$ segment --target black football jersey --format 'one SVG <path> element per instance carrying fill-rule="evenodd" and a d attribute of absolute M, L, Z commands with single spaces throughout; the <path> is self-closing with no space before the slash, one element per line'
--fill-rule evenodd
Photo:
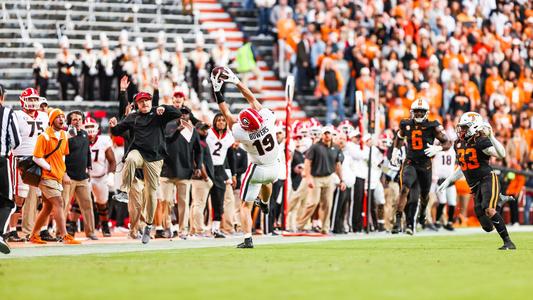
<path fill-rule="evenodd" d="M 441 124 L 437 121 L 425 121 L 421 123 L 417 123 L 410 119 L 405 119 L 400 122 L 400 129 L 402 130 L 406 143 L 406 158 L 416 164 L 426 164 L 431 158 L 427 157 L 424 152 L 428 144 L 433 144 L 437 134 L 437 129 Z"/>
<path fill-rule="evenodd" d="M 474 187 L 483 178 L 491 173 L 492 169 L 489 164 L 490 155 L 486 155 L 483 150 L 492 146 L 492 142 L 487 137 L 481 136 L 483 137 L 474 138 L 468 141 L 457 140 L 454 145 L 457 157 L 457 160 L 470 187 Z"/>

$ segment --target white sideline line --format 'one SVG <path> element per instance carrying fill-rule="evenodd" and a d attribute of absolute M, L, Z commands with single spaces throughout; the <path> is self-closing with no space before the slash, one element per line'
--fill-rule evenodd
<path fill-rule="evenodd" d="M 97 244 L 73 246 L 65 246 L 61 245 L 53 246 L 20 248 L 12 249 L 12 253 L 8 255 L 1 255 L 0 259 L 12 259 L 30 257 L 65 256 L 95 254 L 107 254 L 131 252 L 173 250 L 221 247 L 234 247 L 242 240 L 242 236 L 223 239 L 179 240 L 152 240 L 148 245 L 142 245 L 140 241 L 136 242 L 131 241 L 119 244 Z M 260 236 L 254 237 L 254 242 L 255 246 L 279 244 L 288 244 L 333 241 L 360 240 L 393 239 L 402 238 L 413 238 L 405 234 L 395 235 L 380 233 L 365 235 L 367 234 L 358 235 L 352 234 L 322 237 L 292 237 L 270 236 Z M 480 234 L 485 233 L 479 228 L 460 228 L 453 232 L 444 231 L 434 232 L 423 231 L 416 234 L 414 238 L 418 237 L 461 236 Z M 533 232 L 533 226 L 522 226 L 517 228 L 508 228 L 509 232 Z M 235 249 L 235 251 L 254 251 L 252 250 L 239 250 Z M 497 233 L 493 232 L 487 234 L 497 235 Z"/>

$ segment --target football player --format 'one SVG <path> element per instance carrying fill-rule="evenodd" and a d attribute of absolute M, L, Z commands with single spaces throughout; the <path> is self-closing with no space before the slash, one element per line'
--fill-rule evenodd
<path fill-rule="evenodd" d="M 17 148 L 13 150 L 12 163 L 15 171 L 19 161 L 29 156 L 33 156 L 33 151 L 38 137 L 48 126 L 48 116 L 46 112 L 40 111 L 40 106 L 42 99 L 36 89 L 32 88 L 27 88 L 21 94 L 19 98 L 22 109 L 14 111 L 16 118 L 21 138 L 21 144 Z M 16 229 L 18 219 L 22 213 L 22 233 L 27 235 L 31 233 L 37 213 L 37 206 L 39 189 L 23 183 L 19 173 L 17 171 L 17 176 L 13 176 L 16 207 L 16 211 L 11 217 L 9 225 L 10 229 L 4 238 L 10 242 L 17 242 L 24 241 L 18 235 Z M 55 241 L 45 228 L 41 233 L 41 238 L 46 241 Z"/>
<path fill-rule="evenodd" d="M 425 213 L 427 205 L 429 201 L 429 194 L 432 178 L 432 165 L 431 160 L 439 151 L 448 150 L 451 146 L 451 142 L 448 138 L 442 125 L 437 121 L 428 121 L 429 107 L 428 103 L 424 98 L 419 98 L 414 101 L 411 106 L 411 118 L 400 121 L 400 128 L 397 134 L 391 159 L 392 165 L 399 165 L 400 149 L 403 143 L 405 143 L 406 151 L 406 158 L 401 166 L 400 175 L 400 197 L 396 213 L 396 220 L 391 233 L 396 234 L 400 232 L 402 215 L 411 189 L 417 190 L 415 183 L 419 185 L 421 203 L 419 221 L 424 227 L 425 223 Z M 418 197 L 410 197 L 407 207 L 406 218 L 407 227 L 405 232 L 412 235 L 414 233 L 415 217 L 418 205 Z M 434 145 L 435 138 L 440 141 L 440 145 Z M 426 226 L 433 226 L 433 224 L 427 224 Z"/>
<path fill-rule="evenodd" d="M 242 146 L 248 153 L 250 163 L 242 181 L 240 197 L 243 202 L 241 208 L 241 216 L 244 235 L 244 242 L 236 247 L 241 248 L 253 248 L 252 236 L 251 232 L 252 224 L 251 211 L 254 203 L 260 207 L 264 214 L 269 214 L 269 201 L 272 190 L 272 183 L 277 180 L 280 168 L 277 163 L 279 152 L 279 145 L 276 140 L 276 118 L 272 111 L 263 107 L 251 92 L 228 67 L 214 69 L 211 76 L 215 98 L 223 115 L 226 119 L 236 140 L 240 142 Z M 220 91 L 225 82 L 234 84 L 239 90 L 250 105 L 250 107 L 242 110 L 236 118 L 230 111 Z M 260 200 L 257 198 L 261 194 Z"/>
<path fill-rule="evenodd" d="M 89 172 L 92 191 L 100 220 L 102 233 L 104 237 L 110 237 L 111 235 L 110 229 L 108 223 L 108 199 L 109 195 L 108 176 L 114 177 L 115 169 L 116 171 L 116 162 L 113 150 L 113 144 L 109 136 L 100 135 L 99 126 L 95 119 L 88 117 L 85 121 L 84 128 L 87 133 L 89 138 L 92 164 L 92 168 Z"/>
<path fill-rule="evenodd" d="M 472 112 L 467 112 L 462 115 L 457 125 L 458 140 L 453 144 L 460 167 L 451 175 L 437 188 L 437 192 L 442 192 L 452 183 L 464 175 L 474 197 L 474 211 L 482 227 L 486 232 L 490 232 L 495 228 L 502 239 L 504 243 L 499 249 L 502 250 L 514 250 L 516 247 L 510 238 L 506 228 L 505 222 L 497 210 L 498 202 L 500 199 L 500 186 L 498 178 L 489 164 L 490 157 L 494 156 L 500 159 L 505 158 L 506 154 L 505 148 L 495 137 L 491 127 L 488 123 L 484 122 L 482 118 L 478 113 Z"/>

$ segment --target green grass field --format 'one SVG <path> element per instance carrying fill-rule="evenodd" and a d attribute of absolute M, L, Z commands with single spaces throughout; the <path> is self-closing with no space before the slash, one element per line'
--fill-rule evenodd
<path fill-rule="evenodd" d="M 252 250 L 238 250 L 233 247 L 95 255 L 31 258 L 0 260 L 0 300 L 47 299 L 201 299 L 414 299 L 533 299 L 533 233 L 516 233 L 512 235 L 519 251 L 497 251 L 500 241 L 496 233 L 464 236 L 420 237 L 395 239 L 321 242 L 315 243 L 259 246 Z"/>

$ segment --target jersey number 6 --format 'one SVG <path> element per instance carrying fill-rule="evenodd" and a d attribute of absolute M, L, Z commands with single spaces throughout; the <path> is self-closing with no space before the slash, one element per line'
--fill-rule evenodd
<path fill-rule="evenodd" d="M 412 144 L 412 149 L 415 150 L 419 150 L 423 149 L 422 131 L 420 130 L 414 130 L 413 129 L 411 138 Z"/>

